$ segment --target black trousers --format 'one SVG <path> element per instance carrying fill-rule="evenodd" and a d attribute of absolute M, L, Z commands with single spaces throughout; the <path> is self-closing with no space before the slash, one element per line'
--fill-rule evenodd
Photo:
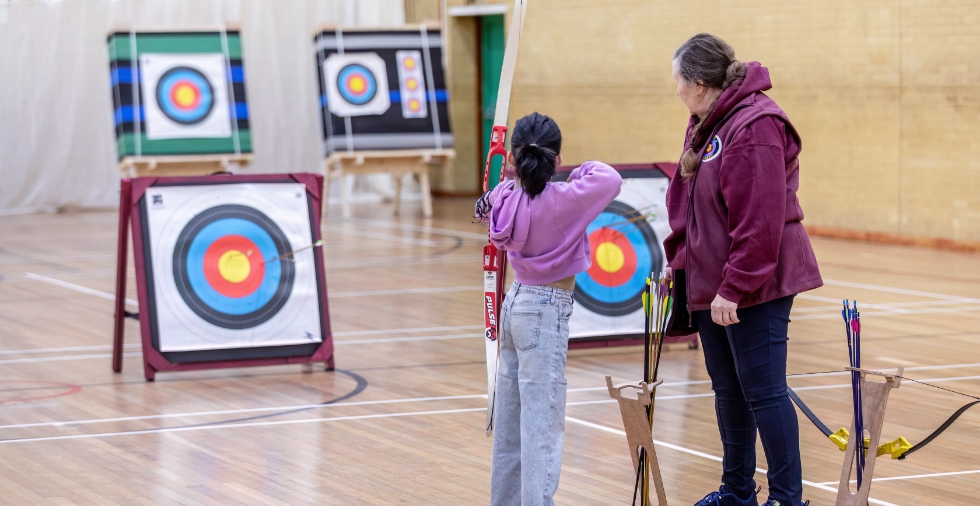
<path fill-rule="evenodd" d="M 736 311 L 740 323 L 725 327 L 715 324 L 711 319 L 710 311 L 695 311 L 707 368 L 715 395 L 715 408 L 721 439 L 724 445 L 723 480 L 726 490 L 744 498 L 749 496 L 756 487 L 754 476 L 756 468 L 756 433 L 760 434 L 768 465 L 769 497 L 787 506 L 799 506 L 802 502 L 802 477 L 797 413 L 787 393 L 786 372 L 789 316 L 794 295 Z"/>

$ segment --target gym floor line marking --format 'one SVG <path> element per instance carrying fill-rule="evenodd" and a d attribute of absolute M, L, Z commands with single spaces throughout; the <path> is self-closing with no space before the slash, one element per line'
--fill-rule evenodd
<path fill-rule="evenodd" d="M 898 294 L 920 296 L 930 298 L 944 299 L 951 301 L 975 303 L 980 303 L 980 299 L 944 294 L 891 287 L 879 285 L 852 282 L 828 279 L 824 279 L 824 285 L 837 286 L 860 289 L 885 292 Z"/>
<path fill-rule="evenodd" d="M 0 426 L 0 430 L 5 429 L 52 426 L 80 425 L 104 423 L 173 418 L 190 418 L 202 416 L 295 410 L 300 409 L 318 409 L 338 407 L 444 401 L 486 398 L 487 394 L 466 394 L 468 395 L 445 396 L 344 402 L 329 404 L 315 404 L 238 409 L 164 414 L 52 422 L 40 422 Z M 667 396 L 658 396 L 657 400 L 683 399 L 713 397 L 713 393 L 686 394 Z M 827 389 L 837 389 L 850 388 L 850 383 L 795 388 L 796 391 Z M 613 399 L 602 399 L 598 400 L 566 402 L 566 406 L 577 406 L 617 402 Z M 707 379 L 689 382 L 665 383 L 661 386 L 679 386 L 708 383 Z M 966 377 L 923 380 L 933 382 L 961 380 L 980 379 L 980 375 Z M 567 390 L 570 393 L 591 391 L 595 388 L 580 388 Z"/>
<path fill-rule="evenodd" d="M 88 288 L 83 286 L 28 272 L 24 274 L 26 278 L 54 285 L 84 293 L 105 299 L 115 301 L 115 296 L 116 295 Z M 138 302 L 132 299 L 126 298 L 126 304 L 134 306 L 138 306 Z"/>
<path fill-rule="evenodd" d="M 960 312 L 970 312 L 980 310 L 980 306 L 964 306 L 966 307 L 944 308 L 909 310 L 906 312 L 880 311 L 862 311 L 861 316 L 907 316 L 923 314 L 949 313 Z M 821 319 L 840 319 L 842 315 L 838 314 L 791 316 L 792 321 L 800 320 Z"/>
<path fill-rule="evenodd" d="M 397 223 L 374 220 L 355 218 L 351 218 L 350 222 L 374 226 L 381 228 L 390 228 L 411 231 L 430 233 L 451 236 L 455 236 L 485 241 L 487 240 L 487 233 L 483 234 L 463 231 L 401 223 Z"/>
<path fill-rule="evenodd" d="M 73 351 L 85 351 L 108 350 L 112 348 L 112 345 L 92 345 L 90 346 L 81 346 L 54 348 L 43 348 L 0 351 L 0 356 L 37 354 L 58 353 Z M 136 348 L 142 345 L 138 343 L 128 343 L 123 346 L 126 348 Z"/>
<path fill-rule="evenodd" d="M 360 237 L 385 240 L 404 243 L 407 244 L 431 247 L 439 246 L 440 243 L 430 240 L 425 240 L 387 234 L 347 229 L 342 227 L 323 225 L 321 229 L 329 232 Z"/>
<path fill-rule="evenodd" d="M 486 407 L 447 410 L 416 412 L 392 413 L 308 419 L 229 424 L 151 429 L 123 432 L 57 436 L 0 440 L 0 444 L 22 443 L 33 442 L 111 437 L 133 435 L 156 434 L 162 433 L 254 427 L 300 424 L 323 422 L 416 416 L 486 411 Z"/>
<path fill-rule="evenodd" d="M 482 338 L 484 334 L 460 334 L 391 338 L 347 340 L 333 340 L 335 346 L 388 343 L 429 341 Z M 98 359 L 112 357 L 110 353 L 97 354 L 72 355 L 53 357 L 43 357 L 0 360 L 0 364 L 31 363 L 36 363 L 77 360 Z M 141 351 L 124 353 L 123 357 L 135 357 L 142 356 Z M 134 343 L 126 344 L 127 349 L 142 346 Z M 104 349 L 111 349 L 111 345 L 106 345 Z M 54 351 L 45 351 L 45 353 L 54 353 Z"/>
<path fill-rule="evenodd" d="M 654 444 L 666 448 L 711 460 L 717 462 L 723 462 L 722 458 L 717 456 L 669 443 L 653 439 Z M 590 422 L 576 418 L 565 416 L 566 422 L 567 421 L 606 432 L 626 437 L 626 432 L 603 425 Z M 830 487 L 826 484 L 803 480 L 803 484 L 819 489 L 836 493 L 838 492 L 837 488 Z M 877 499 L 869 498 L 867 502 L 884 506 L 898 506 L 898 505 Z M 766 474 L 767 470 L 760 468 L 756 468 L 756 473 Z"/>
<path fill-rule="evenodd" d="M 460 326 L 427 327 L 413 328 L 334 332 L 333 337 L 344 336 L 371 335 L 400 334 L 407 333 L 430 332 L 460 330 L 471 330 L 484 329 L 484 325 L 464 325 Z M 83 346 L 10 350 L 0 351 L 0 356 L 11 355 L 20 355 L 54 353 L 73 351 L 86 351 L 107 350 L 111 349 L 113 345 L 92 345 Z M 124 348 L 139 348 L 141 343 L 126 343 Z M 363 340 L 367 342 L 376 342 L 373 340 Z M 440 337 L 438 336 L 422 336 L 426 337 Z M 451 339 L 455 336 L 445 336 Z M 345 342 L 356 342 L 353 340 Z"/>
<path fill-rule="evenodd" d="M 434 287 L 365 291 L 339 292 L 328 293 L 329 298 L 337 298 L 371 296 L 452 292 L 482 290 L 483 286 L 457 286 L 455 287 Z M 106 299 L 114 301 L 116 296 L 109 293 L 96 290 L 79 285 L 28 272 L 23 275 L 32 280 L 39 281 Z M 126 298 L 126 304 L 138 307 L 138 301 Z"/>
<path fill-rule="evenodd" d="M 485 407 L 445 410 L 380 414 L 293 420 L 286 420 L 202 426 L 151 429 L 134 431 L 91 434 L 39 437 L 18 439 L 0 440 L 0 444 L 6 444 L 114 437 L 132 435 L 140 435 L 225 429 L 329 422 L 431 415 L 452 414 L 486 411 Z M 723 461 L 720 457 L 654 439 L 656 445 L 718 462 Z M 566 421 L 597 429 L 625 437 L 625 432 L 602 425 L 571 417 L 566 417 Z M 837 489 L 824 484 L 803 480 L 803 484 L 824 490 L 837 493 Z M 883 506 L 898 506 L 898 505 L 875 499 L 869 497 L 869 502 Z M 757 468 L 757 473 L 766 473 L 765 469 Z"/>
<path fill-rule="evenodd" d="M 73 355 L 56 357 L 27 358 L 19 359 L 8 359 L 0 360 L 0 364 L 33 363 L 67 361 L 77 360 L 98 359 L 111 358 L 113 354 L 109 353 L 103 354 Z M 129 352 L 122 355 L 125 357 L 133 357 L 142 356 L 142 352 Z"/>
<path fill-rule="evenodd" d="M 868 303 L 862 303 L 862 308 L 880 309 L 893 312 L 907 313 L 911 310 L 895 307 L 891 305 Z M 815 301 L 832 303 L 841 301 L 835 298 L 819 296 L 806 293 L 796 294 L 796 298 Z M 838 305 L 835 309 L 842 309 Z"/>
<path fill-rule="evenodd" d="M 872 482 L 885 481 L 893 481 L 914 479 L 938 477 L 952 476 L 974 474 L 980 473 L 980 470 L 970 470 L 966 471 L 948 472 L 913 475 L 889 477 L 872 478 Z M 837 481 L 832 482 L 823 482 L 822 485 L 838 485 Z M 851 480 L 851 483 L 856 483 L 856 480 Z"/>
<path fill-rule="evenodd" d="M 328 293 L 329 299 L 337 298 L 371 296 L 411 294 L 436 293 L 440 293 L 483 290 L 483 285 L 477 286 L 436 287 L 397 289 L 368 291 L 340 292 Z"/>

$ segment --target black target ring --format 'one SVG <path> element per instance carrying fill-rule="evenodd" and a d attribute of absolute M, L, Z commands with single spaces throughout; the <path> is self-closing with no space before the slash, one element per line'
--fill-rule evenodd
<path fill-rule="evenodd" d="M 272 319 L 286 304 L 293 290 L 295 279 L 295 268 L 291 261 L 277 259 L 290 252 L 290 244 L 284 233 L 274 221 L 257 209 L 243 205 L 227 204 L 207 209 L 192 218 L 178 235 L 173 254 L 173 269 L 177 292 L 190 309 L 203 320 L 222 328 L 238 330 L 256 327 Z M 255 261 L 261 261 L 264 275 L 259 287 L 265 295 L 259 298 L 262 305 L 251 311 L 234 311 L 222 310 L 215 301 L 233 305 L 235 300 L 228 301 L 214 296 L 202 282 L 201 269 L 202 258 L 201 248 L 216 242 L 212 237 L 242 235 L 262 246 Z M 225 236 L 215 230 L 225 228 L 229 231 Z"/>

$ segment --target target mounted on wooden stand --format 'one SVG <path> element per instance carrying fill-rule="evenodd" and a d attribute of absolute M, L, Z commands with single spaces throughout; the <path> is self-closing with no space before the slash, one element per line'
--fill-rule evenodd
<path fill-rule="evenodd" d="M 124 179 L 121 213 L 132 218 L 144 359 L 148 379 L 152 379 L 156 371 L 323 361 L 332 369 L 332 350 L 319 226 L 322 176 L 308 174 Z M 118 316 L 115 354 L 121 352 L 121 324 Z M 125 275 L 117 281 L 117 297 L 125 292 Z M 125 243 L 124 227 L 120 228 L 120 244 Z"/>

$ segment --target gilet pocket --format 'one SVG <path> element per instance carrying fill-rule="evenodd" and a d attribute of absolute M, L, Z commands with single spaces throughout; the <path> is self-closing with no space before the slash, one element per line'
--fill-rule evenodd
<path fill-rule="evenodd" d="M 539 310 L 521 310 L 515 309 L 511 316 L 511 334 L 515 346 L 518 350 L 525 351 L 535 348 L 538 343 L 543 316 L 543 312 Z"/>

